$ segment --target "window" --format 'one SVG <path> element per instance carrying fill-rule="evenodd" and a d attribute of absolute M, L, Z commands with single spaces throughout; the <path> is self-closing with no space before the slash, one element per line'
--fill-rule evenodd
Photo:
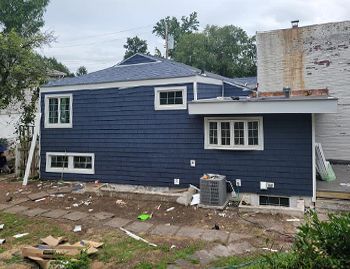
<path fill-rule="evenodd" d="M 155 88 L 155 98 L 154 102 L 155 106 L 155 110 L 163 110 L 182 109 L 186 109 L 187 107 L 187 88 L 183 86 L 179 87 L 163 87 Z"/>
<path fill-rule="evenodd" d="M 290 205 L 290 203 L 289 198 L 285 197 L 266 196 L 259 196 L 259 203 L 260 205 L 277 206 L 289 207 Z"/>
<path fill-rule="evenodd" d="M 263 126 L 262 117 L 249 117 L 245 118 L 205 118 L 205 149 L 220 149 L 243 150 L 263 150 Z"/>
<path fill-rule="evenodd" d="M 66 95 L 45 95 L 45 128 L 72 128 L 72 94 Z"/>
<path fill-rule="evenodd" d="M 46 154 L 46 172 L 70 173 L 85 174 L 94 174 L 94 154 L 88 153 L 73 153 L 51 152 Z"/>

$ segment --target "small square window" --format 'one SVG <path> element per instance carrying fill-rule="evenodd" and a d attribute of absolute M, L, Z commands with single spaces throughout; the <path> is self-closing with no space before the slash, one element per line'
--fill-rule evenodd
<path fill-rule="evenodd" d="M 167 87 L 165 88 L 155 88 L 155 110 L 163 110 L 182 109 L 186 109 L 187 107 L 187 92 L 186 87 Z"/>

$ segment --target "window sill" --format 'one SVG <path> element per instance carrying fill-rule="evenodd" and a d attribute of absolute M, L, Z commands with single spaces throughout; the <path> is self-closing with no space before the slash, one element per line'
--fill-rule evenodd
<path fill-rule="evenodd" d="M 52 128 L 71 128 L 73 127 L 72 124 L 50 124 L 46 123 L 44 126 L 45 129 Z"/>
<path fill-rule="evenodd" d="M 155 110 L 186 110 L 187 108 L 187 106 L 185 105 L 159 105 L 155 107 Z"/>
<path fill-rule="evenodd" d="M 95 171 L 90 169 L 71 169 L 65 168 L 67 169 L 55 168 L 47 168 L 45 172 L 54 173 L 67 173 L 84 174 L 95 174 Z"/>
<path fill-rule="evenodd" d="M 243 151 L 263 151 L 264 149 L 262 145 L 253 147 L 228 147 L 218 146 L 206 145 L 204 148 L 204 149 L 223 150 Z"/>

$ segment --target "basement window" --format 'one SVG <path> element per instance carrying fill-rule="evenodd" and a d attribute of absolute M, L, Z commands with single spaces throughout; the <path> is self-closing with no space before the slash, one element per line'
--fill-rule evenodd
<path fill-rule="evenodd" d="M 271 206 L 277 206 L 286 207 L 290 207 L 290 201 L 288 197 L 269 196 L 259 196 L 259 203 L 260 205 Z"/>
<path fill-rule="evenodd" d="M 93 153 L 76 153 L 54 152 L 47 152 L 46 155 L 46 172 L 66 173 L 87 174 L 95 174 L 94 167 L 94 161 L 95 157 Z"/>
<path fill-rule="evenodd" d="M 155 110 L 170 110 L 183 109 L 187 109 L 187 88 L 184 86 L 177 87 L 179 86 L 175 87 L 159 87 L 155 88 L 155 98 L 154 100 Z"/>
<path fill-rule="evenodd" d="M 214 149 L 237 150 L 263 150 L 263 124 L 262 117 L 248 117 L 244 118 L 206 118 L 204 123 L 205 127 L 205 149 Z"/>

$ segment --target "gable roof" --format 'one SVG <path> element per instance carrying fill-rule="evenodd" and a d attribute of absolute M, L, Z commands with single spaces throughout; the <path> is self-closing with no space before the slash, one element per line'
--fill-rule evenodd
<path fill-rule="evenodd" d="M 208 72 L 204 72 L 197 68 L 181 63 L 175 61 L 154 56 L 137 53 L 114 66 L 98 71 L 77 77 L 60 79 L 47 83 L 44 87 L 68 86 L 79 85 L 96 84 L 118 82 L 127 82 L 143 80 L 163 79 L 174 78 L 180 78 L 198 76 L 202 76 L 226 82 L 234 85 L 238 87 L 243 87 L 231 79 Z"/>

